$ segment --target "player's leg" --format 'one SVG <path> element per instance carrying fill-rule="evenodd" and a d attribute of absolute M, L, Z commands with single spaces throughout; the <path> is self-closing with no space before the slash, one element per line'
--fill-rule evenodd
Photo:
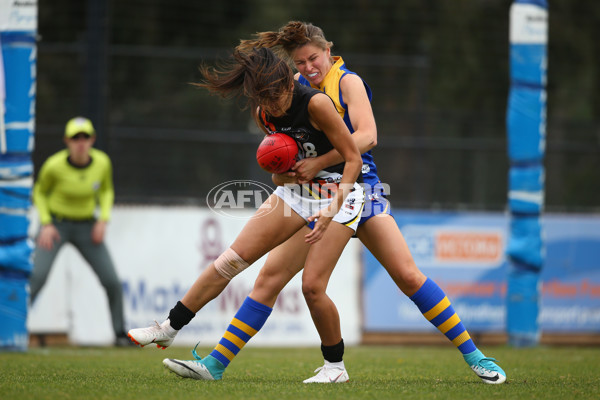
<path fill-rule="evenodd" d="M 343 362 L 344 346 L 341 331 L 339 315 L 337 308 L 326 292 L 328 283 L 334 268 L 345 246 L 354 233 L 353 229 L 333 221 L 327 229 L 327 235 L 318 242 L 312 245 L 308 255 L 302 277 L 302 290 L 313 320 L 321 339 L 321 349 L 324 359 L 324 365 L 316 370 L 317 375 L 305 380 L 304 383 L 340 383 L 348 381 L 349 377 Z"/>
<path fill-rule="evenodd" d="M 133 329 L 129 331 L 129 337 L 136 343 L 142 346 L 168 340 L 176 335 L 178 330 L 189 323 L 198 311 L 222 292 L 234 276 L 239 273 L 275 247 L 289 238 L 305 224 L 304 219 L 297 214 L 293 213 L 278 196 L 273 194 L 264 202 L 255 214 L 246 224 L 230 248 L 228 249 L 204 270 L 184 296 L 171 310 L 167 319 L 162 323 L 146 328 Z"/>
<path fill-rule="evenodd" d="M 256 301 L 273 308 L 279 294 L 289 282 L 304 266 L 306 258 L 311 246 L 305 242 L 305 235 L 310 232 L 309 227 L 305 227 L 300 230 L 284 243 L 271 251 L 256 280 L 249 296 Z"/>
<path fill-rule="evenodd" d="M 163 363 L 167 368 L 181 377 L 205 380 L 219 380 L 233 359 L 245 345 L 262 327 L 270 315 L 278 295 L 285 286 L 302 268 L 310 246 L 305 243 L 304 236 L 309 230 L 304 228 L 270 252 L 260 272 L 253 289 L 236 314 L 219 343 L 207 357 L 201 358 L 193 350 L 194 360 L 165 359 Z"/>
<path fill-rule="evenodd" d="M 99 244 L 93 243 L 91 237 L 91 232 L 93 228 L 94 222 L 86 222 L 74 224 L 74 230 L 75 234 L 72 242 L 79 251 L 83 257 L 90 265 L 96 274 L 107 295 L 112 320 L 112 324 L 118 344 L 123 344 L 124 339 L 128 341 L 125 329 L 124 321 L 123 298 L 122 286 L 111 257 L 104 242 Z"/>
<path fill-rule="evenodd" d="M 487 358 L 478 350 L 465 327 L 442 289 L 432 280 L 428 278 L 417 268 L 404 238 L 392 216 L 385 214 L 379 214 L 360 225 L 357 231 L 357 236 L 385 268 L 396 284 L 415 304 L 427 320 L 432 324 L 452 342 L 464 356 L 465 360 L 477 375 L 486 383 L 503 383 L 506 378 L 505 372 L 495 364 L 493 359 Z"/>
<path fill-rule="evenodd" d="M 271 195 L 247 223 L 232 244 L 230 249 L 235 253 L 234 258 L 242 264 L 238 269 L 246 268 L 271 250 L 285 241 L 306 224 L 304 219 L 297 214 L 290 211 L 282 200 L 277 195 Z M 208 279 L 202 276 L 198 278 L 182 299 L 183 304 L 195 313 L 211 300 L 221 293 L 233 276 L 241 271 L 231 271 L 235 266 L 227 265 L 219 270 L 219 265 L 215 266 L 214 262 L 204 272 L 208 275 Z"/>
<path fill-rule="evenodd" d="M 416 293 L 426 280 L 427 278 L 418 268 L 415 263 L 405 240 L 393 217 L 388 214 L 378 214 L 368 219 L 359 226 L 356 233 L 357 238 L 361 241 L 386 270 L 394 282 L 403 293 L 409 297 Z"/>

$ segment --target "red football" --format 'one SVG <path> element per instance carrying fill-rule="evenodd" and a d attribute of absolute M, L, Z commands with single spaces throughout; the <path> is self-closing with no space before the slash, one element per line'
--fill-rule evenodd
<path fill-rule="evenodd" d="M 294 165 L 297 160 L 298 152 L 296 141 L 289 136 L 282 133 L 275 133 L 266 136 L 258 147 L 256 155 L 257 161 L 261 168 L 268 172 L 277 174 L 287 172 Z"/>

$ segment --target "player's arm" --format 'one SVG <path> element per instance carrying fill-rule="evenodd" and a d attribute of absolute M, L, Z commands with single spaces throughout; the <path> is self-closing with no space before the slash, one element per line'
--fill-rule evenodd
<path fill-rule="evenodd" d="M 365 153 L 373 148 L 377 145 L 377 130 L 374 116 L 371 104 L 362 79 L 358 75 L 348 74 L 341 79 L 340 86 L 344 101 L 347 105 L 351 123 L 355 131 L 352 136 L 361 154 Z"/>
<path fill-rule="evenodd" d="M 112 208 L 114 203 L 114 191 L 112 167 L 111 161 L 107 158 L 107 164 L 101 184 L 98 193 L 98 201 L 100 209 L 100 220 L 105 222 L 109 220 L 111 215 Z"/>
<path fill-rule="evenodd" d="M 361 154 L 365 153 L 377 145 L 377 130 L 374 116 L 370 102 L 363 81 L 359 76 L 352 74 L 348 74 L 343 77 L 340 82 L 340 88 L 344 101 L 348 107 L 348 112 L 354 132 L 352 136 Z M 343 161 L 338 157 L 329 161 L 334 165 Z"/>
<path fill-rule="evenodd" d="M 362 167 L 362 160 L 359 150 L 342 118 L 338 114 L 332 101 L 325 93 L 319 93 L 312 97 L 309 103 L 308 109 L 311 121 L 316 128 L 324 132 L 333 146 L 342 157 L 341 162 L 345 162 L 342 181 L 341 182 L 352 184 L 355 182 Z"/>
<path fill-rule="evenodd" d="M 114 202 L 114 188 L 112 176 L 112 165 L 110 160 L 107 156 L 107 164 L 105 173 L 99 189 L 98 198 L 100 209 L 100 217 L 93 226 L 91 234 L 92 243 L 99 244 L 104 240 L 107 226 L 107 223 L 110 218 L 111 213 Z"/>
<path fill-rule="evenodd" d="M 57 229 L 52 223 L 52 218 L 49 210 L 48 199 L 49 194 L 55 182 L 51 169 L 47 162 L 42 165 L 35 184 L 33 188 L 33 201 L 38 211 L 41 227 L 37 239 L 37 245 L 42 248 L 47 250 L 51 250 L 56 242 L 60 239 L 60 235 Z"/>
<path fill-rule="evenodd" d="M 375 120 L 370 102 L 363 82 L 361 78 L 354 74 L 350 74 L 343 77 L 340 84 L 345 103 L 347 104 L 351 123 L 355 130 L 352 137 L 358 148 L 361 154 L 367 152 L 377 145 L 377 130 Z M 329 152 L 323 155 L 305 162 L 294 167 L 294 169 L 302 178 L 301 180 L 311 179 L 316 172 L 330 166 L 336 165 L 344 161 L 342 156 L 335 148 Z"/>
<path fill-rule="evenodd" d="M 287 184 L 297 184 L 298 182 L 297 178 L 289 173 L 287 171 L 286 173 L 280 174 L 272 174 L 272 181 L 275 185 L 279 186 L 283 186 Z"/>
<path fill-rule="evenodd" d="M 317 241 L 321 238 L 332 219 L 340 209 L 345 199 L 352 189 L 361 170 L 362 165 L 362 161 L 360 153 L 356 144 L 352 139 L 350 132 L 342 119 L 337 112 L 331 99 L 325 93 L 320 93 L 313 96 L 309 103 L 308 109 L 311 122 L 316 128 L 324 132 L 331 143 L 340 154 L 345 162 L 341 180 L 338 186 L 338 189 L 329 206 L 321 210 L 307 220 L 311 221 L 316 219 L 317 223 L 312 231 L 305 236 L 308 243 L 313 243 Z"/>

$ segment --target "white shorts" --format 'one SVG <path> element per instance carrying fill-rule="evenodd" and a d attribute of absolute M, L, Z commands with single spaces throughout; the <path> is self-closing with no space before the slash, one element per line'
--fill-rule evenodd
<path fill-rule="evenodd" d="M 330 205 L 333 196 L 324 198 L 317 196 L 311 197 L 307 196 L 306 187 L 299 185 L 288 185 L 284 186 L 278 186 L 274 192 L 277 196 L 283 200 L 287 207 L 285 211 L 292 210 L 306 220 L 320 210 Z M 346 198 L 338 213 L 334 216 L 333 221 L 340 223 L 356 231 L 361 215 L 365 198 L 364 190 L 360 184 L 354 183 L 353 190 Z"/>

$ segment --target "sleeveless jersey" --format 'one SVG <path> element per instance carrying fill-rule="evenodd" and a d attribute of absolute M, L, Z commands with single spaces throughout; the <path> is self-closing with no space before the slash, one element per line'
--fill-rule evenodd
<path fill-rule="evenodd" d="M 347 69 L 342 58 L 338 56 L 333 57 L 335 62 L 319 86 L 312 86 L 308 80 L 301 75 L 298 81 L 305 86 L 310 86 L 327 94 L 333 101 L 339 114 L 343 119 L 351 133 L 354 133 L 354 129 L 351 123 L 347 105 L 345 104 L 340 87 L 340 82 L 343 76 L 350 74 L 359 75 Z M 365 183 L 369 185 L 373 188 L 380 182 L 371 151 L 370 150 L 362 154 L 363 165 L 362 170 L 362 177 Z M 369 100 L 372 100 L 372 93 L 367 83 L 363 81 Z"/>
<path fill-rule="evenodd" d="M 315 89 L 299 84 L 296 80 L 294 87 L 293 97 L 291 106 L 287 113 L 281 117 L 272 117 L 260 110 L 260 119 L 270 134 L 278 132 L 283 133 L 293 138 L 299 146 L 299 159 L 320 156 L 332 150 L 333 146 L 330 142 L 325 133 L 313 127 L 310 121 L 308 109 L 308 105 L 312 97 L 321 92 Z M 345 163 L 341 163 L 327 168 L 324 171 L 332 174 L 324 174 L 320 173 L 316 176 L 322 176 L 327 175 L 329 181 L 341 179 Z"/>

